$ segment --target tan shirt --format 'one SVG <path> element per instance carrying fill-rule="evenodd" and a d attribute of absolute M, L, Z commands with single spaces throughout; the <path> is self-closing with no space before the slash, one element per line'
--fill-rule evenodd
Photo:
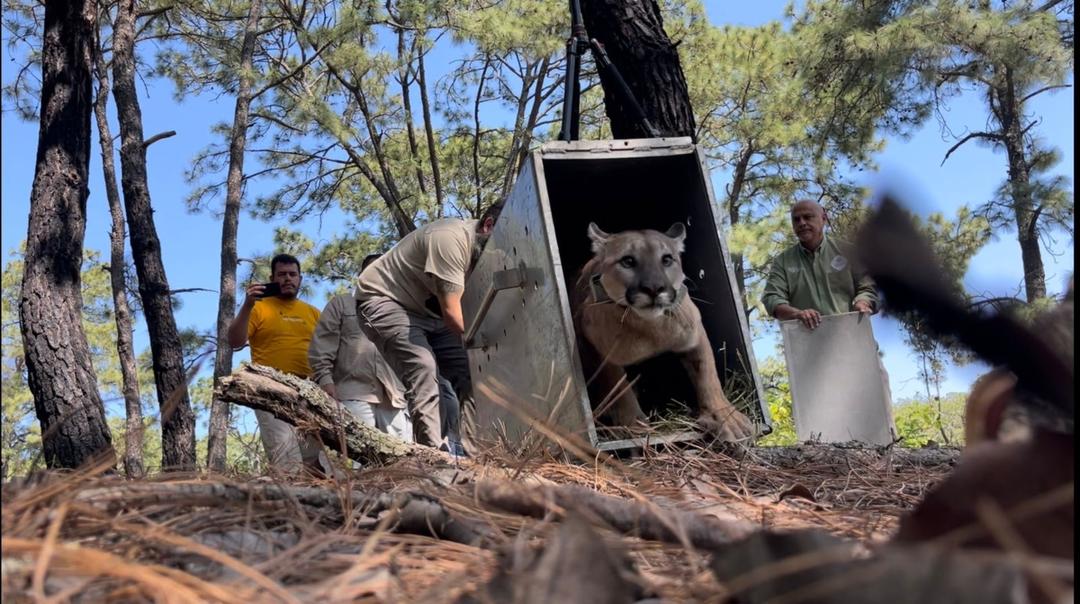
<path fill-rule="evenodd" d="M 360 329 L 353 295 L 346 294 L 333 297 L 324 309 L 315 327 L 308 351 L 308 358 L 314 381 L 320 385 L 334 383 L 339 400 L 356 400 L 374 404 L 389 404 L 397 408 L 405 408 L 404 387 L 373 344 Z"/>
<path fill-rule="evenodd" d="M 460 288 L 464 286 L 474 247 L 478 221 L 448 218 L 432 222 L 407 235 L 385 254 L 366 268 L 360 275 L 355 295 L 360 300 L 381 296 L 393 299 L 409 311 L 433 317 L 439 317 L 436 295 L 436 277 Z"/>

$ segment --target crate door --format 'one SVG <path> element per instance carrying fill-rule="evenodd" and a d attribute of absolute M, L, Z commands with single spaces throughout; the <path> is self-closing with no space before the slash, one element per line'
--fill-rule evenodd
<path fill-rule="evenodd" d="M 467 333 L 475 331 L 468 352 L 478 418 L 477 434 L 482 441 L 502 441 L 515 450 L 547 439 L 566 448 L 560 439 L 569 437 L 579 444 L 596 445 L 596 435 L 575 343 L 569 300 L 543 181 L 543 167 L 536 152 L 524 166 L 488 242 L 466 285 L 463 304 Z M 486 303 L 489 308 L 478 317 Z M 538 420 L 548 427 L 537 427 Z"/>

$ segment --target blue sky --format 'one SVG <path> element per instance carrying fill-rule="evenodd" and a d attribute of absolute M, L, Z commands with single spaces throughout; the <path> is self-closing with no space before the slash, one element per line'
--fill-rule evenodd
<path fill-rule="evenodd" d="M 170 287 L 217 289 L 221 223 L 213 213 L 191 214 L 183 202 L 191 187 L 182 178 L 191 158 L 208 143 L 212 124 L 232 118 L 232 99 L 191 99 L 176 103 L 171 82 L 149 79 L 139 89 L 146 137 L 171 129 L 178 134 L 149 147 L 148 168 L 153 206 Z M 960 204 L 976 204 L 990 197 L 1005 175 L 1005 157 L 970 142 L 941 165 L 945 151 L 952 145 L 933 120 L 908 139 L 890 138 L 884 151 L 877 156 L 880 172 L 863 176 L 863 183 L 874 188 L 885 186 L 923 204 L 914 209 L 922 214 L 938 210 L 950 216 Z M 25 237 L 38 127 L 6 111 L 2 118 L 2 244 L 5 262 Z M 977 255 L 965 280 L 970 290 L 991 295 L 1015 295 L 1023 282 L 1015 233 L 1003 232 Z M 1058 172 L 1073 178 L 1073 89 L 1041 95 L 1031 109 L 1043 118 L 1037 132 L 1063 153 Z M 876 316 L 873 324 L 891 379 L 894 401 L 920 394 L 922 389 L 914 364 L 894 321 Z M 782 18 L 785 1 L 767 0 L 752 2 L 707 1 L 710 20 L 715 24 L 755 25 Z M 91 169 L 92 178 L 85 247 L 106 252 L 110 227 L 95 133 Z M 178 326 L 213 330 L 218 299 L 215 292 L 184 293 L 182 308 L 176 313 Z M 274 223 L 258 222 L 245 213 L 241 217 L 238 242 L 239 256 L 248 257 L 271 250 Z M 970 95 L 952 101 L 948 117 L 954 133 L 984 127 L 986 110 L 978 98 Z M 1044 254 L 1050 291 L 1060 292 L 1073 268 L 1073 242 L 1066 237 L 1058 239 L 1058 255 Z M 319 243 L 344 230 L 345 221 L 340 212 L 334 211 L 292 225 Z M 950 369 L 942 392 L 965 391 L 984 368 L 978 365 Z M 766 334 L 753 344 L 759 361 L 776 353 L 775 335 Z M 140 349 L 148 345 L 144 324 L 139 324 L 135 338 Z M 431 63 L 428 67 L 436 78 L 450 66 Z M 13 76 L 5 48 L 3 82 Z M 321 290 L 309 301 L 320 307 L 327 301 Z M 714 174 L 716 190 L 723 190 L 723 174 Z M 235 362 L 247 359 L 246 350 L 236 355 Z"/>

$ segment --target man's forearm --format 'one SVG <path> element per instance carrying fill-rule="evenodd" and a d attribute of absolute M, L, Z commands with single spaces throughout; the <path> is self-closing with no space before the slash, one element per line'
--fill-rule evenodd
<path fill-rule="evenodd" d="M 450 330 L 462 336 L 465 330 L 463 314 L 459 299 L 457 305 L 448 305 L 443 308 L 443 318 L 445 323 Z"/>
<path fill-rule="evenodd" d="M 777 319 L 782 321 L 787 320 L 796 319 L 801 310 L 788 304 L 781 303 L 776 306 L 773 311 L 773 316 Z"/>
<path fill-rule="evenodd" d="M 462 290 L 441 292 L 437 295 L 440 305 L 444 322 L 450 330 L 460 335 L 464 334 L 465 329 L 464 324 L 463 313 L 461 305 Z"/>
<path fill-rule="evenodd" d="M 228 343 L 233 348 L 239 348 L 243 346 L 247 340 L 247 331 L 251 308 L 245 304 L 230 324 L 228 330 Z"/>

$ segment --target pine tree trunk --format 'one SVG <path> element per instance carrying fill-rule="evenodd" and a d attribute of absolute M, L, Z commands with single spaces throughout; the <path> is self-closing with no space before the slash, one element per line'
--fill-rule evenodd
<path fill-rule="evenodd" d="M 125 232 L 126 228 L 122 205 L 116 182 L 113 139 L 107 118 L 107 104 L 110 87 L 99 36 L 97 36 L 94 51 L 95 67 L 98 79 L 98 89 L 94 107 L 99 136 L 104 182 L 112 223 L 110 234 L 110 277 L 117 333 L 117 351 L 121 372 L 121 388 L 125 406 L 125 442 L 123 459 L 125 473 L 128 478 L 141 478 L 145 472 L 143 460 L 143 433 L 142 412 L 133 339 L 133 318 L 128 302 L 125 284 Z"/>
<path fill-rule="evenodd" d="M 631 90 L 649 120 L 662 137 L 695 136 L 696 129 L 687 86 L 677 51 L 664 30 L 660 10 L 656 0 L 581 0 L 582 16 L 589 36 L 599 41 Z M 614 139 L 645 138 L 650 136 L 622 94 L 619 85 L 602 71 L 601 76 L 606 111 Z"/>
<path fill-rule="evenodd" d="M 134 46 L 137 11 L 136 0 L 119 0 L 113 37 L 113 93 L 120 122 L 122 185 L 140 294 L 149 334 L 158 402 L 161 410 L 163 470 L 191 470 L 195 468 L 195 423 L 187 389 L 181 344 L 173 313 L 170 291 L 161 256 L 161 247 L 154 223 L 146 170 L 146 155 L 140 109 L 136 91 Z"/>
<path fill-rule="evenodd" d="M 253 80 L 250 75 L 262 5 L 261 0 L 251 1 L 241 49 L 240 76 L 231 135 L 222 234 L 219 310 L 217 317 L 217 342 L 214 373 L 215 382 L 232 372 L 232 349 L 228 343 L 228 328 L 236 311 L 236 289 L 238 221 L 243 187 L 243 171 Z M 230 412 L 228 403 L 214 398 L 210 413 L 207 463 L 209 469 L 219 472 L 225 471 L 227 438 Z"/>
<path fill-rule="evenodd" d="M 417 82 L 420 94 L 425 133 L 434 184 L 437 206 L 440 218 L 443 207 L 443 191 L 438 156 L 438 147 L 436 143 L 427 86 L 424 59 L 425 50 L 419 46 L 417 54 Z M 426 41 L 426 36 L 420 36 L 419 39 Z"/>
<path fill-rule="evenodd" d="M 405 46 L 405 29 L 397 31 L 398 41 L 397 49 L 398 59 L 401 64 L 398 71 L 398 78 L 402 93 L 402 103 L 411 163 L 413 164 L 419 190 L 423 196 L 427 197 L 427 190 L 413 122 L 410 85 L 409 81 L 412 56 L 411 49 L 407 52 Z"/>
<path fill-rule="evenodd" d="M 82 327 L 81 270 L 88 190 L 92 100 L 91 58 L 96 4 L 85 0 L 46 0 L 41 64 L 42 64 L 41 111 L 38 148 L 32 192 L 19 313 L 29 384 L 43 436 L 43 453 L 48 468 L 76 468 L 99 453 L 112 451 L 111 439 L 86 337 Z"/>
<path fill-rule="evenodd" d="M 732 183 L 728 194 L 727 205 L 730 225 L 733 230 L 741 221 L 741 210 L 743 202 L 741 198 L 743 186 L 745 185 L 749 161 L 754 152 L 753 144 L 748 144 L 742 151 L 734 169 Z M 746 303 L 746 311 L 749 316 L 751 306 L 745 299 L 746 293 L 746 279 L 743 255 L 734 253 L 731 256 L 735 278 L 739 293 Z"/>
<path fill-rule="evenodd" d="M 1026 296 L 1028 303 L 1046 296 L 1045 271 L 1040 248 L 1038 224 L 1030 181 L 1030 169 L 1025 151 L 1022 120 L 1023 108 L 1016 94 L 1010 68 L 1005 68 L 1005 84 L 999 92 L 1002 131 L 1008 160 L 1009 188 L 1017 230 L 1017 236 L 1021 251 Z"/>

